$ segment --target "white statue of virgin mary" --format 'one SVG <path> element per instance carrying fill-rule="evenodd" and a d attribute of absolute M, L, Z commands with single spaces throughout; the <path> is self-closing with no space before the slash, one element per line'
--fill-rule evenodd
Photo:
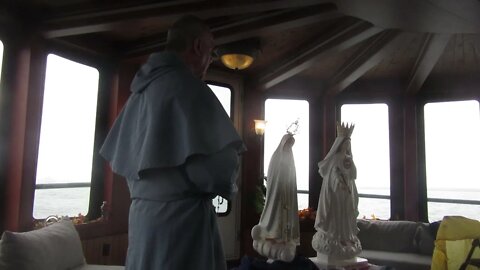
<path fill-rule="evenodd" d="M 300 243 L 296 178 L 296 173 L 293 155 L 292 151 L 292 147 L 295 141 L 292 133 L 288 133 L 283 136 L 279 145 L 272 156 L 269 165 L 267 177 L 267 187 L 265 205 L 258 224 L 253 227 L 251 233 L 253 240 L 253 248 L 260 254 L 272 260 L 278 260 L 290 262 L 294 259 L 296 248 Z"/>
<path fill-rule="evenodd" d="M 343 125 L 337 124 L 337 136 L 330 150 L 323 161 L 318 162 L 319 172 L 323 179 L 318 205 L 315 223 L 316 232 L 312 240 L 312 246 L 317 252 L 317 258 L 333 262 L 351 259 L 360 253 L 362 249 L 357 235 L 359 231 L 356 222 L 358 214 L 358 194 L 355 182 L 357 172 L 352 157 L 350 137 L 353 131 L 354 126 Z"/>

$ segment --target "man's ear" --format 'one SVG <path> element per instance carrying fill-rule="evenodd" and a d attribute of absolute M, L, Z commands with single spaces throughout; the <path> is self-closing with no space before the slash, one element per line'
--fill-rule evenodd
<path fill-rule="evenodd" d="M 202 55 L 202 43 L 200 39 L 201 38 L 195 38 L 193 41 L 193 52 L 197 55 Z"/>

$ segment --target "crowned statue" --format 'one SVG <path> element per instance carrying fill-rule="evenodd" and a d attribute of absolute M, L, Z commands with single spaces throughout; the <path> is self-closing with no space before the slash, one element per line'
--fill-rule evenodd
<path fill-rule="evenodd" d="M 295 258 L 296 248 L 300 243 L 296 176 L 296 172 L 292 149 L 295 141 L 294 136 L 296 129 L 292 132 L 288 128 L 286 133 L 282 138 L 277 148 L 271 158 L 268 169 L 265 205 L 260 218 L 259 223 L 252 228 L 251 233 L 253 241 L 253 248 L 261 255 L 266 257 L 271 261 L 278 260 L 286 262 L 290 262 Z M 298 121 L 294 123 L 298 128 Z"/>
<path fill-rule="evenodd" d="M 352 158 L 351 143 L 351 135 L 355 125 L 346 125 L 337 123 L 337 136 L 330 150 L 324 159 L 318 163 L 319 169 L 319 173 L 323 179 L 323 183 L 321 188 L 315 222 L 315 228 L 316 232 L 312 240 L 312 246 L 317 252 L 316 260 L 324 265 L 345 265 L 358 261 L 356 256 L 362 251 L 361 244 L 357 236 L 359 230 L 356 221 L 358 214 L 358 194 L 355 182 L 357 173 L 355 165 Z"/>

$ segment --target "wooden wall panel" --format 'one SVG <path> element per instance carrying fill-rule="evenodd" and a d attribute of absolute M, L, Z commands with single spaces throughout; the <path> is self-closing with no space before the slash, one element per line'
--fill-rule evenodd
<path fill-rule="evenodd" d="M 128 234 L 120 234 L 109 236 L 96 238 L 82 241 L 84 253 L 87 263 L 91 264 L 110 265 L 125 265 L 125 261 L 128 244 Z"/>
<path fill-rule="evenodd" d="M 240 254 L 252 256 L 257 254 L 253 249 L 252 244 L 253 243 L 250 232 L 252 227 L 257 224 L 261 214 L 255 212 L 254 203 L 256 187 L 262 184 L 263 163 L 263 139 L 254 133 L 254 119 L 264 119 L 264 111 L 263 107 L 265 97 L 261 91 L 256 91 L 252 85 L 247 85 L 245 93 L 244 102 L 243 133 L 243 139 L 248 151 L 243 154 L 242 169 L 241 191 L 243 195 L 241 201 L 241 233 Z"/>
<path fill-rule="evenodd" d="M 10 124 L 6 133 L 7 137 L 5 143 L 8 147 L 6 160 L 5 185 L 5 229 L 13 231 L 29 231 L 32 227 L 32 217 L 38 149 L 43 98 L 44 68 L 45 64 L 44 49 L 40 44 L 31 45 L 36 41 L 23 41 L 13 44 L 5 44 L 5 74 L 6 79 L 4 83 L 5 91 L 2 95 L 6 95 L 10 100 L 9 115 L 6 119 Z"/>

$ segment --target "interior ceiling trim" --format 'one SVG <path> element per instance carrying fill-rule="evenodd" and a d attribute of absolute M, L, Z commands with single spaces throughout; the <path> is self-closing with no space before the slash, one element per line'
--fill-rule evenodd
<path fill-rule="evenodd" d="M 351 59 L 347 60 L 337 73 L 333 77 L 331 85 L 326 92 L 327 95 L 335 95 L 341 92 L 376 65 L 387 55 L 391 54 L 401 40 L 400 32 L 396 30 L 385 30 L 363 46 L 355 53 Z"/>
<path fill-rule="evenodd" d="M 214 34 L 216 44 L 219 45 L 246 39 L 251 38 L 266 33 L 276 33 L 290 29 L 296 28 L 323 21 L 332 20 L 343 16 L 332 6 L 315 6 L 311 7 L 289 10 L 283 10 L 260 14 L 256 16 L 230 22 L 217 27 L 212 27 L 212 33 Z M 161 37 L 149 43 L 143 43 L 140 45 L 135 45 L 125 50 L 125 55 L 130 56 L 148 53 L 157 50 L 161 49 L 165 46 L 167 34 L 163 34 Z"/>
<path fill-rule="evenodd" d="M 192 14 L 204 19 L 214 16 L 229 16 L 259 12 L 263 12 L 281 9 L 305 7 L 327 3 L 331 3 L 331 1 L 317 0 L 304 0 L 300 1 L 294 0 L 267 0 L 255 3 L 239 1 L 234 3 L 221 1 L 212 3 L 208 1 L 188 0 L 186 1 L 171 1 L 162 3 L 150 4 L 141 4 L 134 6 L 115 9 L 107 11 L 103 10 L 88 10 L 80 14 L 71 15 L 67 12 L 54 18 L 46 19 L 43 23 L 44 26 L 43 35 L 48 38 L 52 38 L 100 32 L 111 30 L 121 26 L 127 20 L 131 21 L 157 18 L 164 20 L 174 20 L 185 14 Z"/>
<path fill-rule="evenodd" d="M 356 20 L 350 20 L 346 23 L 334 29 L 314 42 L 300 46 L 302 50 L 296 52 L 294 56 L 278 64 L 273 65 L 275 68 L 268 71 L 259 77 L 259 81 L 262 87 L 261 88 L 265 90 L 285 80 L 294 76 L 310 67 L 316 61 L 327 53 L 344 50 L 361 42 L 384 30 L 373 26 L 370 23 Z"/>
<path fill-rule="evenodd" d="M 426 34 L 414 65 L 412 69 L 410 77 L 407 83 L 406 93 L 410 94 L 415 94 L 418 92 L 439 59 L 451 38 L 452 34 Z"/>

